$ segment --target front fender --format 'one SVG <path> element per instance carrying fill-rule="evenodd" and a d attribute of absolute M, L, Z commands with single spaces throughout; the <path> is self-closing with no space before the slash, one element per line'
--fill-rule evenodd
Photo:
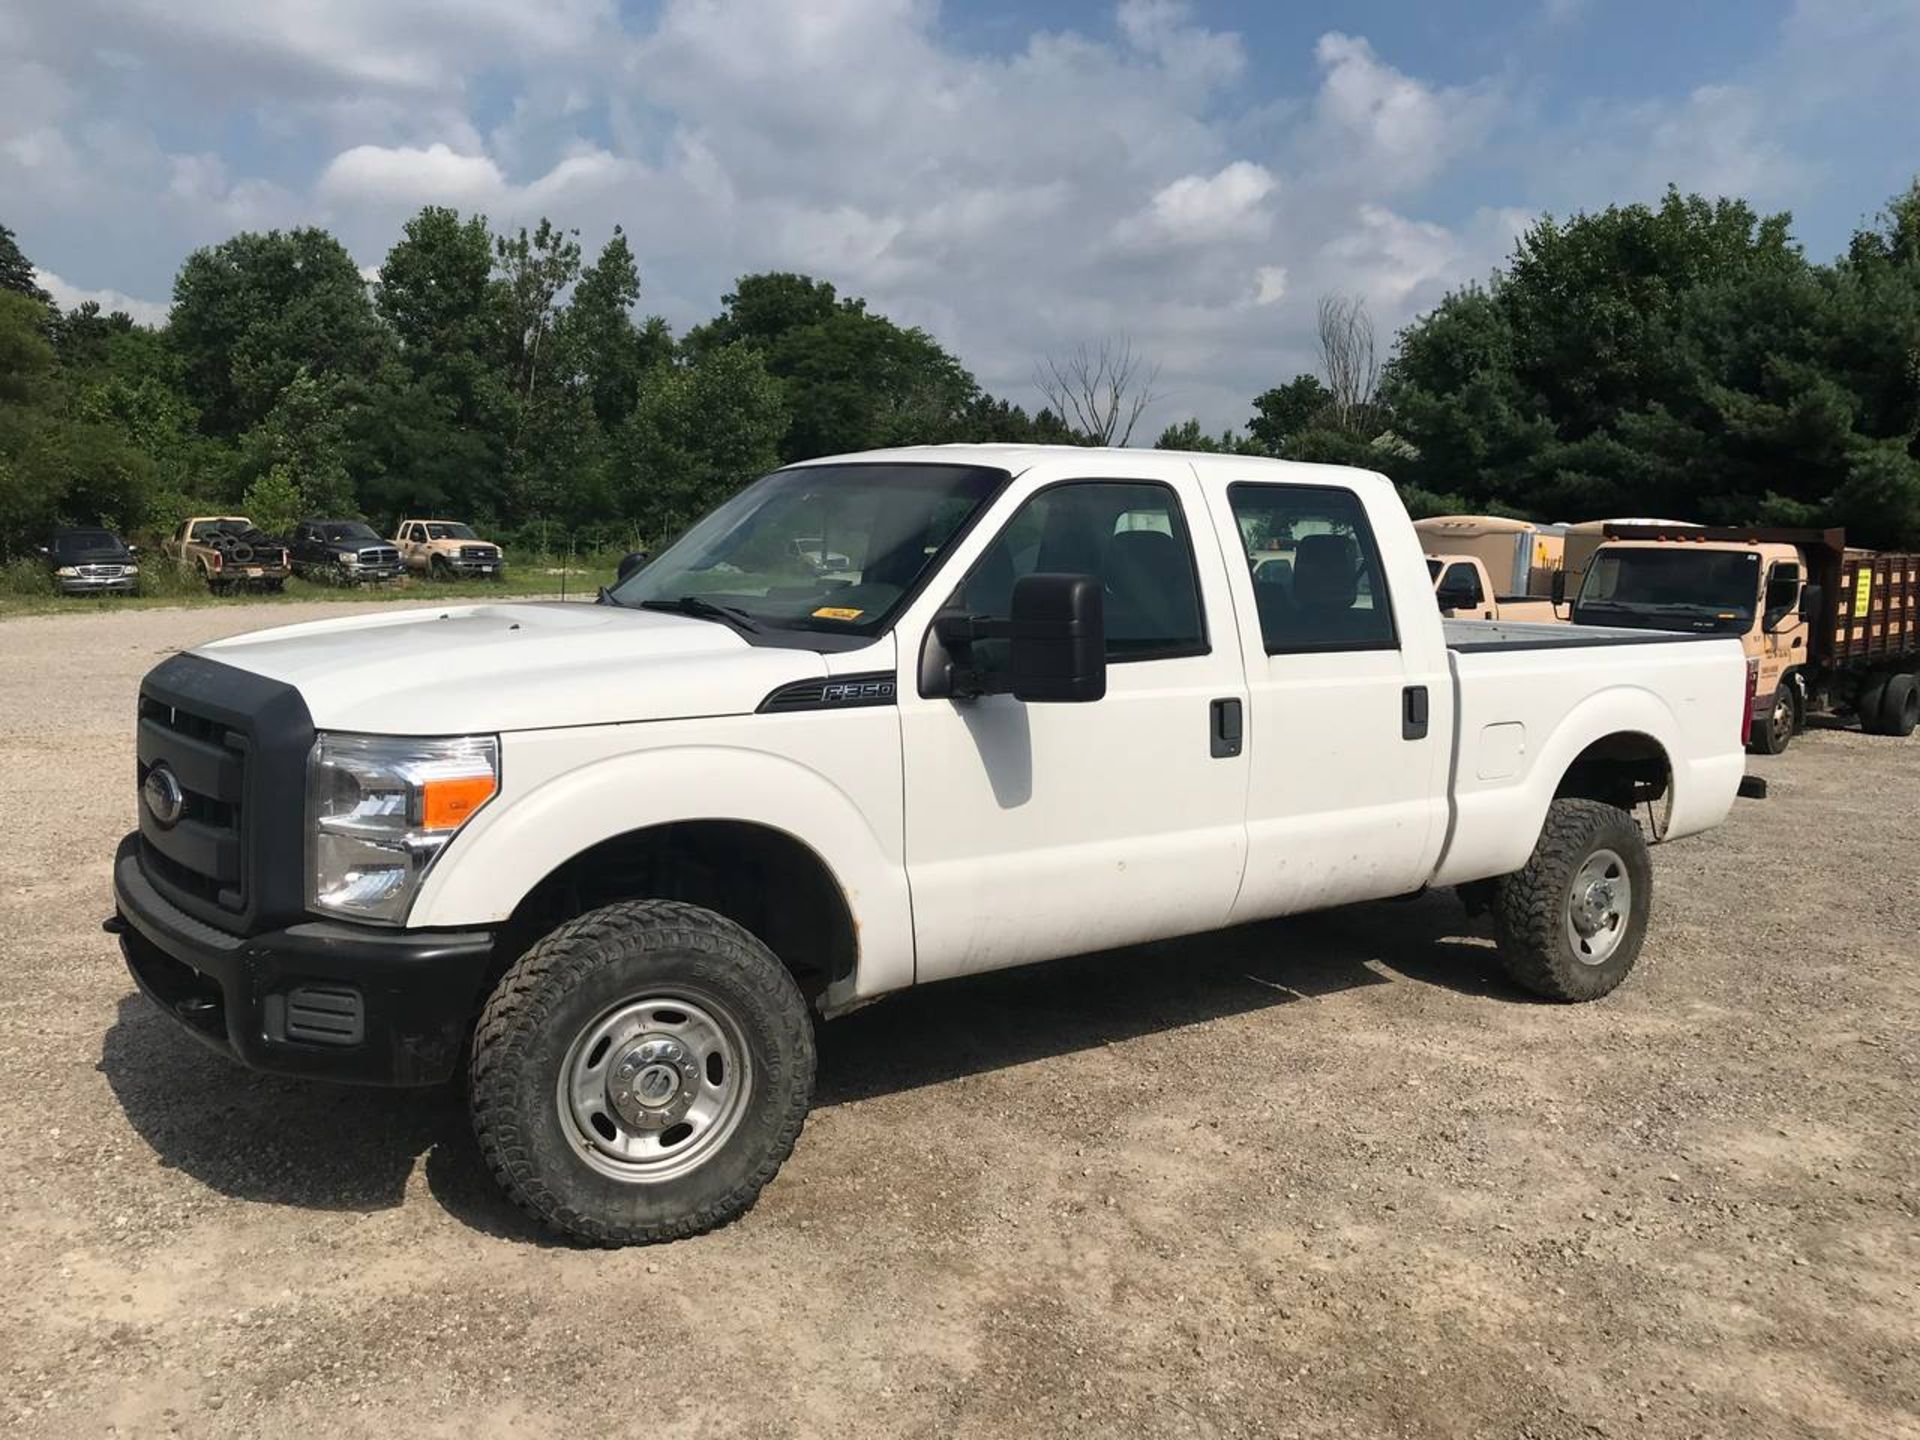
<path fill-rule="evenodd" d="M 607 839 L 674 821 L 738 821 L 782 831 L 812 849 L 839 884 L 854 922 L 856 941 L 855 995 L 862 997 L 909 985 L 913 978 L 911 911 L 899 847 L 897 766 L 890 782 L 873 754 L 852 783 L 870 782 L 871 792 L 856 796 L 817 769 L 770 752 L 708 743 L 587 756 L 582 748 L 615 745 L 632 727 L 604 727 L 593 732 L 541 732 L 505 736 L 502 792 L 457 835 L 431 869 L 408 918 L 409 927 L 476 927 L 505 921 L 536 884 L 568 861 Z M 780 721 L 755 717 L 761 727 Z"/>

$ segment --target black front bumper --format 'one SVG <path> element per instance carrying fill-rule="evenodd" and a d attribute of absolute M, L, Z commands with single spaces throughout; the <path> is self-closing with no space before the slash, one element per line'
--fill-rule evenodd
<path fill-rule="evenodd" d="M 451 1077 L 490 978 L 495 936 L 487 931 L 408 931 L 313 920 L 249 937 L 236 936 L 202 922 L 171 904 L 141 872 L 138 834 L 122 841 L 114 865 L 114 888 L 122 953 L 139 988 L 195 1038 L 253 1069 L 346 1082 L 398 1086 L 440 1083 Z"/>

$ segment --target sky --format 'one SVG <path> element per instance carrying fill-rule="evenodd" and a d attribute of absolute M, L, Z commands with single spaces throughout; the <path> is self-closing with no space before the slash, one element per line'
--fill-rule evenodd
<path fill-rule="evenodd" d="M 181 259 L 240 230 L 325 225 L 371 275 L 409 215 L 430 202 L 486 213 L 498 228 L 549 218 L 579 230 L 590 255 L 621 224 L 642 268 L 641 309 L 684 327 L 714 314 L 735 276 L 765 269 L 803 270 L 935 334 L 991 391 L 1033 405 L 1036 359 L 1123 335 L 1159 369 L 1148 427 L 1194 415 L 1211 429 L 1244 422 L 1252 395 L 1313 366 L 1315 305 L 1325 293 L 1363 297 L 1386 350 L 1397 330 L 1456 286 L 1486 276 L 1537 217 L 1658 198 L 1668 183 L 1790 212 L 1809 255 L 1828 259 L 1920 170 L 1920 0 L 1350 0 L 1342 5 L 1226 0 L 276 0 L 9 0 L 0 10 L 0 213 L 54 296 L 162 318 Z"/>

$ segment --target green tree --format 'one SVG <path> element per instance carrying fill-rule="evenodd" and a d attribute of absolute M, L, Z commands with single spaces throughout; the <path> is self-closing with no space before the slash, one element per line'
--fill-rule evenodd
<path fill-rule="evenodd" d="M 0 289 L 22 295 L 44 306 L 51 304 L 51 297 L 37 284 L 35 268 L 18 247 L 13 230 L 0 224 Z"/>
<path fill-rule="evenodd" d="M 583 270 L 557 326 L 557 343 L 570 381 L 583 389 L 600 426 L 608 434 L 619 428 L 634 405 L 644 372 L 671 357 L 672 339 L 664 320 L 651 316 L 644 326 L 636 326 L 632 313 L 642 291 L 639 271 L 624 233 L 618 226 L 594 263 Z"/>
<path fill-rule="evenodd" d="M 1274 455 L 1285 454 L 1287 438 L 1319 421 L 1331 403 L 1332 396 L 1317 375 L 1303 372 L 1285 384 L 1263 392 L 1253 400 L 1254 414 L 1247 424 L 1247 433 Z"/>
<path fill-rule="evenodd" d="M 790 420 L 782 385 L 770 375 L 757 348 L 736 342 L 715 348 L 693 363 L 656 368 L 650 371 L 617 443 L 613 490 L 623 515 L 635 521 L 654 546 L 664 544 L 705 511 L 779 463 L 778 446 Z"/>
<path fill-rule="evenodd" d="M 1267 453 L 1263 445 L 1250 437 L 1238 435 L 1229 426 L 1216 437 L 1206 434 L 1195 417 L 1165 427 L 1155 443 L 1155 448 L 1196 452 L 1259 455 Z"/>
<path fill-rule="evenodd" d="M 329 233 L 304 227 L 290 232 L 245 233 L 189 256 L 176 279 L 169 333 L 181 356 L 204 430 L 216 436 L 236 437 L 268 415 L 286 386 L 303 370 L 317 380 L 368 380 L 375 374 L 389 346 L 352 257 Z"/>
<path fill-rule="evenodd" d="M 724 299 L 722 315 L 689 333 L 685 348 L 696 359 L 727 345 L 744 342 L 762 351 L 767 371 L 784 385 L 792 420 L 779 452 L 784 460 L 897 444 L 938 442 L 959 437 L 968 429 L 979 390 L 971 374 L 921 329 L 901 327 L 867 310 L 864 300 L 839 298 L 832 284 L 787 272 L 744 276 Z"/>

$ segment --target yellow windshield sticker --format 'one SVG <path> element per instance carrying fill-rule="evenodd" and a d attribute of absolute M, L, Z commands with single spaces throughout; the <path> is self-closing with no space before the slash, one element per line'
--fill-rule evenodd
<path fill-rule="evenodd" d="M 844 621 L 854 621 L 863 616 L 864 610 L 859 608 L 833 607 L 819 607 L 811 613 L 816 618 Z"/>
<path fill-rule="evenodd" d="M 1862 563 L 1857 570 L 1854 604 L 1853 618 L 1858 619 L 1864 618 L 1869 614 L 1872 583 L 1872 575 L 1870 567 Z"/>

